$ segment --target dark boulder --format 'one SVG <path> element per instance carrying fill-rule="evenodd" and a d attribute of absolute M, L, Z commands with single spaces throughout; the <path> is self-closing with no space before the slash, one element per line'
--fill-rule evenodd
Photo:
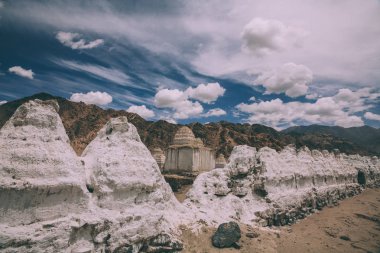
<path fill-rule="evenodd" d="M 212 242 L 213 246 L 219 248 L 223 248 L 234 247 L 241 237 L 241 231 L 239 225 L 235 222 L 231 222 L 227 223 L 224 223 L 220 225 L 215 233 L 212 237 Z"/>

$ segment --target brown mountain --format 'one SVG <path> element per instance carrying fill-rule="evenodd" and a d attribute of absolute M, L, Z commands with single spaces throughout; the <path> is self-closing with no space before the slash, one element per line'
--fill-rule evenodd
<path fill-rule="evenodd" d="M 234 146 L 245 144 L 259 148 L 264 146 L 268 146 L 277 150 L 281 149 L 288 144 L 294 144 L 299 147 L 300 146 L 306 145 L 312 148 L 333 150 L 337 148 L 346 153 L 359 153 L 365 155 L 370 155 L 379 154 L 380 152 L 371 146 L 367 148 L 363 143 L 358 144 L 350 138 L 335 135 L 330 132 L 321 132 L 315 131 L 311 133 L 307 132 L 303 133 L 295 132 L 290 129 L 289 131 L 279 132 L 272 128 L 257 124 L 243 124 L 221 121 L 221 122 L 205 124 L 193 123 L 188 125 L 193 131 L 196 137 L 201 138 L 207 147 L 215 148 L 217 154 L 221 153 L 228 157 Z M 121 110 L 103 109 L 97 106 L 73 102 L 63 98 L 44 93 L 40 93 L 35 95 L 18 100 L 9 102 L 0 106 L 0 128 L 9 119 L 17 108 L 23 103 L 32 99 L 39 99 L 43 100 L 56 99 L 60 106 L 59 113 L 74 150 L 80 155 L 89 142 L 95 138 L 96 134 L 105 123 L 112 117 L 123 116 L 127 116 L 130 122 L 136 126 L 142 140 L 148 148 L 159 147 L 165 150 L 170 144 L 176 131 L 181 125 L 172 124 L 161 120 L 154 122 L 145 120 L 138 115 Z"/>

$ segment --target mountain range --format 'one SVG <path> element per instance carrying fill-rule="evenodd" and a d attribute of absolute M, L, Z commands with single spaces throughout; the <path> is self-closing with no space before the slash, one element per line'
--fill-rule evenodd
<path fill-rule="evenodd" d="M 280 151 L 285 145 L 293 144 L 299 147 L 306 145 L 311 149 L 326 149 L 330 151 L 337 149 L 347 154 L 380 155 L 380 129 L 373 128 L 368 126 L 345 128 L 334 126 L 326 126 L 316 125 L 291 127 L 282 131 L 278 131 L 270 127 L 258 124 L 244 124 L 221 121 L 204 124 L 194 123 L 186 125 L 193 130 L 195 136 L 202 139 L 205 145 L 214 149 L 217 155 L 221 153 L 228 158 L 234 146 L 244 144 L 258 148 L 267 146 Z M 136 114 L 127 112 L 123 110 L 104 109 L 95 105 L 88 105 L 82 102 L 79 103 L 45 93 L 40 93 L 0 105 L 0 127 L 2 127 L 20 105 L 25 102 L 34 99 L 48 100 L 53 99 L 58 101 L 60 108 L 59 112 L 72 146 L 77 154 L 81 154 L 87 145 L 95 138 L 98 131 L 111 117 L 126 116 L 131 123 L 135 125 L 144 144 L 150 149 L 158 147 L 164 150 L 170 145 L 177 130 L 181 125 L 173 124 L 163 120 L 153 121 L 148 121 Z"/>

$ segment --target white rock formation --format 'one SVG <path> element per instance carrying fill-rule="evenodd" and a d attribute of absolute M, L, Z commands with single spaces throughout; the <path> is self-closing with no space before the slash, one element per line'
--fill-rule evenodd
<path fill-rule="evenodd" d="M 159 248 L 174 249 L 181 249 L 182 245 L 173 237 L 180 222 L 188 217 L 183 215 L 184 209 L 176 200 L 169 186 L 164 180 L 155 161 L 148 150 L 140 140 L 135 127 L 127 122 L 125 117 L 110 120 L 100 131 L 95 139 L 89 144 L 80 160 L 69 145 L 69 141 L 57 112 L 58 105 L 53 101 L 45 102 L 35 100 L 22 105 L 0 131 L 0 206 L 1 210 L 0 233 L 0 252 L 156 252 Z"/>
<path fill-rule="evenodd" d="M 375 185 L 380 183 L 380 163 L 377 158 L 373 158 L 330 153 L 326 151 L 320 152 L 315 150 L 311 151 L 307 148 L 303 148 L 298 151 L 293 147 L 289 146 L 280 152 L 267 148 L 262 148 L 257 152 L 255 148 L 244 146 L 236 146 L 232 152 L 229 163 L 225 169 L 217 169 L 200 175 L 195 181 L 193 187 L 188 194 L 188 198 L 185 202 L 186 206 L 197 212 L 198 218 L 207 221 L 211 224 L 216 224 L 230 220 L 236 220 L 246 223 L 258 222 L 262 225 L 282 225 L 294 222 L 297 218 L 302 218 L 309 213 L 326 205 L 336 204 L 338 200 L 359 193 L 361 189 L 358 179 L 361 172 L 368 185 Z"/>
<path fill-rule="evenodd" d="M 65 216 L 69 213 L 75 213 L 87 208 L 88 197 L 84 192 L 85 173 L 80 161 L 71 147 L 61 120 L 57 112 L 59 108 L 55 101 L 44 102 L 39 100 L 35 100 L 24 104 L 18 108 L 12 117 L 6 123 L 0 131 L 0 223 L 9 225 L 26 224 Z"/>

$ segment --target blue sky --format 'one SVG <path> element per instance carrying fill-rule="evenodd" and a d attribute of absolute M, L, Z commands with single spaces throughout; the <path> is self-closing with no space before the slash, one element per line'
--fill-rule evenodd
<path fill-rule="evenodd" d="M 323 124 L 347 127 L 365 125 L 380 127 L 380 2 L 375 0 L 321 1 L 83 1 L 4 1 L 0 2 L 0 103 L 41 92 L 46 92 L 76 101 L 97 104 L 105 108 L 123 109 L 138 113 L 148 120 L 164 119 L 168 121 L 181 123 L 218 121 L 222 120 L 263 124 L 280 129 L 295 125 Z"/>

